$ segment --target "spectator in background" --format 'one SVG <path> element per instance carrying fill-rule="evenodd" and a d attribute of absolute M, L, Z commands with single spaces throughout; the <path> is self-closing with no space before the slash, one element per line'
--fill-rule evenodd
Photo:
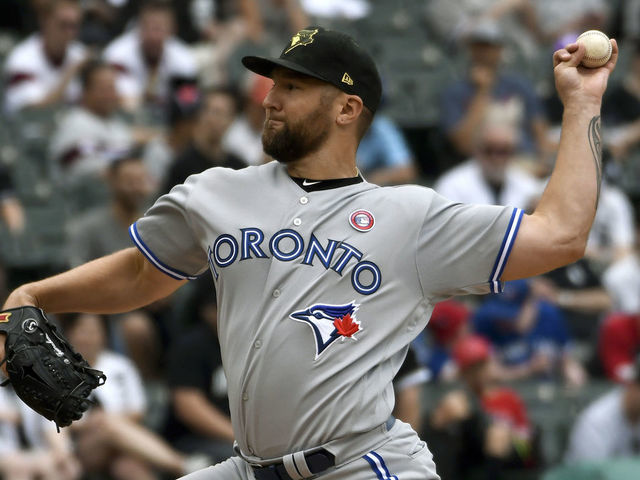
<path fill-rule="evenodd" d="M 244 162 L 234 155 L 225 150 L 223 143 L 223 137 L 235 118 L 237 108 L 234 93 L 228 89 L 218 88 L 209 91 L 204 95 L 202 105 L 197 117 L 192 139 L 189 146 L 175 158 L 168 174 L 164 192 L 168 192 L 173 186 L 183 183 L 189 175 L 199 173 L 211 167 L 224 167 L 239 169 L 245 166 Z"/>
<path fill-rule="evenodd" d="M 486 22 L 477 22 L 466 38 L 471 57 L 467 77 L 444 90 L 441 96 L 441 126 L 456 150 L 463 156 L 472 155 L 475 142 L 475 134 L 485 121 L 491 123 L 497 120 L 510 125 L 518 132 L 518 150 L 528 154 L 546 157 L 551 148 L 547 142 L 547 125 L 540 100 L 536 97 L 534 87 L 523 77 L 503 73 L 500 69 L 504 38 L 498 23 Z"/>
<path fill-rule="evenodd" d="M 535 465 L 536 459 L 534 429 L 529 420 L 525 404 L 515 391 L 498 385 L 495 375 L 494 364 L 489 343 L 481 337 L 472 335 L 460 340 L 453 349 L 453 354 L 466 390 L 454 390 L 445 395 L 431 414 L 425 436 L 430 439 L 434 454 L 439 460 L 439 472 L 443 479 L 458 480 L 468 478 L 468 474 L 476 469 L 482 473 L 478 478 L 490 480 L 501 478 L 500 473 L 507 469 L 525 469 Z"/>
<path fill-rule="evenodd" d="M 122 9 L 129 0 L 84 0 L 80 2 L 83 10 L 83 21 L 80 30 L 79 36 L 84 44 L 102 48 L 115 36 L 118 30 L 118 19 Z"/>
<path fill-rule="evenodd" d="M 120 104 L 115 86 L 116 76 L 115 70 L 105 63 L 98 61 L 89 61 L 79 74 L 82 86 L 81 104 L 69 111 L 63 118 L 54 134 L 50 144 L 50 155 L 54 177 L 57 183 L 68 189 L 71 195 L 78 191 L 79 196 L 88 190 L 93 198 L 89 201 L 85 198 L 81 199 L 75 207 L 84 209 L 105 201 L 103 179 L 106 169 L 113 159 L 123 154 L 132 146 L 134 139 L 129 125 L 121 118 L 115 115 Z"/>
<path fill-rule="evenodd" d="M 582 412 L 576 421 L 571 432 L 569 444 L 565 459 L 569 463 L 602 461 L 627 457 L 640 457 L 640 357 L 635 363 L 625 385 L 617 388 L 595 401 Z"/>
<path fill-rule="evenodd" d="M 585 255 L 594 265 L 597 270 L 602 271 L 614 262 L 627 256 L 632 253 L 635 242 L 635 233 L 633 207 L 628 197 L 624 191 L 611 183 L 607 177 L 605 161 L 605 174 L 601 186 L 597 212 L 589 236 Z"/>
<path fill-rule="evenodd" d="M 26 38 L 11 51 L 4 66 L 4 82 L 6 86 L 4 104 L 5 110 L 12 114 L 24 108 L 43 108 L 63 102 L 76 100 L 79 95 L 79 87 L 74 78 L 87 57 L 86 49 L 76 39 L 81 19 L 81 11 L 77 1 L 69 0 L 52 0 L 39 17 L 41 25 L 40 31 Z"/>
<path fill-rule="evenodd" d="M 451 356 L 452 347 L 462 338 L 469 334 L 468 320 L 470 316 L 470 311 L 464 304 L 456 300 L 450 299 L 436 304 L 426 329 L 416 339 L 412 344 L 421 363 L 427 367 L 433 380 L 445 381 L 452 381 L 458 377 L 458 372 Z"/>
<path fill-rule="evenodd" d="M 68 241 L 67 257 L 69 266 L 73 267 L 131 246 L 129 227 L 144 211 L 146 204 L 151 200 L 150 195 L 152 191 L 150 177 L 138 151 L 133 150 L 112 161 L 106 171 L 106 180 L 110 193 L 110 200 L 106 205 L 93 208 L 69 222 L 67 229 Z M 124 315 L 119 319 L 117 332 L 121 337 L 126 350 L 140 371 L 148 378 L 154 375 L 157 367 L 160 345 L 155 325 L 144 311 L 135 311 Z"/>
<path fill-rule="evenodd" d="M 79 478 L 81 472 L 79 463 L 72 453 L 72 446 L 66 431 L 57 432 L 54 425 L 24 405 L 10 388 L 0 388 L 0 468 L 0 476 L 5 480 L 75 480 Z"/>
<path fill-rule="evenodd" d="M 602 120 L 609 126 L 608 133 L 604 138 L 605 144 L 616 160 L 625 160 L 628 155 L 640 142 L 640 39 L 636 39 L 629 49 L 632 55 L 628 69 L 624 72 L 624 76 L 611 85 L 603 101 Z"/>
<path fill-rule="evenodd" d="M 602 276 L 603 283 L 613 301 L 613 310 L 628 313 L 640 313 L 640 211 L 640 198 L 636 198 L 633 205 L 634 216 L 635 232 L 634 249 L 627 255 L 622 255 L 609 266 L 604 272 Z"/>
<path fill-rule="evenodd" d="M 443 174 L 433 187 L 436 191 L 451 200 L 466 203 L 505 205 L 526 208 L 533 198 L 537 198 L 541 192 L 541 186 L 533 176 L 513 165 L 519 147 L 518 132 L 515 126 L 496 121 L 478 125 L 473 158 Z"/>
<path fill-rule="evenodd" d="M 174 450 L 159 437 L 139 423 L 144 415 L 147 402 L 138 372 L 127 358 L 106 349 L 107 325 L 105 318 L 94 314 L 66 315 L 63 319 L 66 336 L 89 363 L 104 372 L 110 380 L 93 394 L 96 405 L 84 414 L 83 418 L 69 427 L 75 439 L 77 455 L 87 473 L 108 473 L 115 480 L 156 480 L 154 468 L 173 475 L 183 475 L 203 467 L 203 459 L 199 457 L 187 457 Z"/>
<path fill-rule="evenodd" d="M 613 299 L 602 285 L 600 277 L 591 266 L 589 261 L 583 258 L 577 262 L 550 272 L 541 277 L 537 277 L 532 280 L 532 285 L 538 297 L 547 301 L 560 308 L 573 335 L 578 338 L 591 344 L 594 340 L 593 335 L 600 320 L 601 315 L 611 309 Z"/>
<path fill-rule="evenodd" d="M 262 144 L 262 132 L 265 119 L 265 111 L 262 102 L 273 85 L 273 81 L 269 78 L 251 73 L 247 81 L 248 91 L 244 98 L 243 111 L 236 118 L 225 134 L 223 141 L 224 148 L 240 158 L 248 165 L 258 165 L 266 162 L 268 158 L 264 152 Z"/>
<path fill-rule="evenodd" d="M 68 228 L 68 263 L 71 268 L 130 246 L 131 242 L 128 231 L 130 226 L 144 211 L 145 207 L 150 200 L 151 186 L 149 175 L 138 150 L 128 152 L 123 152 L 119 158 L 113 158 L 106 170 L 106 179 L 110 192 L 110 202 L 103 206 L 96 207 L 71 221 Z"/>
<path fill-rule="evenodd" d="M 393 414 L 399 420 L 409 424 L 414 430 L 419 431 L 422 425 L 422 411 L 421 398 L 423 385 L 431 379 L 429 371 L 424 367 L 419 364 L 414 350 L 410 348 L 404 361 L 395 377 L 393 382 L 395 397 L 395 403 Z"/>
<path fill-rule="evenodd" d="M 143 3 L 140 10 L 136 27 L 117 38 L 106 47 L 103 54 L 105 61 L 112 65 L 118 72 L 117 87 L 127 109 L 135 110 L 144 105 L 163 105 L 168 99 L 169 95 L 170 79 L 175 76 L 194 77 L 197 72 L 196 64 L 190 49 L 173 35 L 174 29 L 174 16 L 172 8 L 169 3 L 156 0 Z"/>
<path fill-rule="evenodd" d="M 145 146 L 143 158 L 152 179 L 155 193 L 158 193 L 165 185 L 169 168 L 177 155 L 187 148 L 192 138 L 197 119 L 197 115 L 200 110 L 202 101 L 200 89 L 198 87 L 196 79 L 191 77 L 176 77 L 171 80 L 170 96 L 166 106 L 167 130 L 164 134 L 155 136 Z"/>
<path fill-rule="evenodd" d="M 206 87 L 225 85 L 231 82 L 236 74 L 229 63 L 230 58 L 242 43 L 250 42 L 263 48 L 266 53 L 290 38 L 292 34 L 302 29 L 310 23 L 299 3 L 299 0 L 239 0 L 235 2 L 220 0 L 193 0 L 189 5 L 190 14 L 182 16 L 188 18 L 192 37 L 197 42 L 194 49 L 201 74 L 202 84 Z M 177 0 L 173 1 L 178 4 L 187 4 Z M 181 9 L 186 11 L 187 5 L 183 5 Z M 271 52 L 276 55 L 279 51 Z"/>
<path fill-rule="evenodd" d="M 640 351 L 640 312 L 632 313 L 613 313 L 605 318 L 600 329 L 598 350 L 600 358 L 606 374 L 609 379 L 619 382 L 628 381 L 635 373 L 633 369 L 634 358 Z"/>
<path fill-rule="evenodd" d="M 416 181 L 417 173 L 414 163 L 413 156 L 400 130 L 391 119 L 383 115 L 376 115 L 370 127 L 358 147 L 356 157 L 357 167 L 365 176 L 369 182 L 379 185 L 390 185 L 412 183 Z"/>
<path fill-rule="evenodd" d="M 492 295 L 477 308 L 472 320 L 475 332 L 489 340 L 495 349 L 499 378 L 504 381 L 530 378 L 551 379 L 557 371 L 561 371 L 562 377 L 570 386 L 579 387 L 586 382 L 585 368 L 572 357 L 571 340 L 563 317 L 558 308 L 544 300 L 540 299 L 528 280 L 518 280 L 506 283 L 504 294 Z"/>
<path fill-rule="evenodd" d="M 191 453 L 207 453 L 215 463 L 224 460 L 233 454 L 232 446 L 234 438 L 230 417 L 226 377 L 223 369 L 217 330 L 217 307 L 215 293 L 211 278 L 207 276 L 195 281 L 196 289 L 192 301 L 198 318 L 197 324 L 188 331 L 180 333 L 167 356 L 167 377 L 170 390 L 170 408 L 164 436 L 179 450 Z"/>
<path fill-rule="evenodd" d="M 333 18 L 353 20 L 357 20 L 365 17 L 370 14 L 371 6 L 369 0 L 327 0 L 320 2 L 312 0 L 301 0 L 302 6 L 307 14 L 313 17 L 317 17 L 323 19 L 329 19 Z"/>
<path fill-rule="evenodd" d="M 21 204 L 15 195 L 11 178 L 7 169 L 0 163 L 0 219 L 4 221 L 10 233 L 17 235 L 23 231 L 25 224 L 25 215 Z"/>

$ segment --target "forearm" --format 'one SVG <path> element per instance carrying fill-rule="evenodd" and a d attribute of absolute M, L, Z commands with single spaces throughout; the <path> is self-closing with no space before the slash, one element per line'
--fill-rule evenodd
<path fill-rule="evenodd" d="M 601 288 L 593 288 L 576 291 L 570 290 L 563 290 L 559 291 L 556 297 L 556 302 L 558 306 L 569 309 L 590 312 L 598 312 L 607 310 L 612 307 L 612 303 L 611 298 L 607 292 Z"/>
<path fill-rule="evenodd" d="M 572 246 L 578 240 L 583 250 L 595 215 L 600 191 L 602 172 L 600 113 L 600 103 L 588 103 L 565 106 L 560 144 L 555 167 L 546 189 L 533 215 L 540 217 L 551 224 L 556 231 L 563 236 L 565 245 Z"/>
<path fill-rule="evenodd" d="M 209 402 L 199 391 L 194 391 L 190 389 L 179 389 L 174 394 L 174 399 L 176 412 L 181 420 L 192 429 L 209 437 L 233 441 L 234 436 L 231 422 L 229 418 L 212 405 Z"/>
<path fill-rule="evenodd" d="M 85 264 L 61 274 L 21 286 L 11 294 L 4 305 L 4 309 L 27 305 L 33 305 L 52 313 L 75 312 L 100 313 L 116 313 L 133 310 L 148 304 L 173 292 L 181 283 L 167 277 L 146 261 L 135 248 L 129 248 Z"/>
<path fill-rule="evenodd" d="M 466 114 L 458 124 L 451 134 L 451 139 L 456 148 L 459 152 L 467 155 L 471 154 L 473 149 L 474 133 L 477 131 L 485 117 L 490 98 L 489 91 L 479 90 L 470 103 Z"/>

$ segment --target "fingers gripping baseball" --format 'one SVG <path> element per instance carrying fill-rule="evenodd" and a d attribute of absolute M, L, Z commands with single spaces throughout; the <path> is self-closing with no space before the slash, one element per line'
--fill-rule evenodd
<path fill-rule="evenodd" d="M 586 53 L 586 46 L 581 43 L 573 43 L 555 52 L 553 56 L 555 81 L 557 92 L 565 107 L 569 104 L 594 103 L 600 103 L 605 90 L 610 73 L 614 70 L 618 55 L 618 48 L 615 40 L 611 39 L 612 50 L 611 59 L 601 67 L 595 68 L 585 68 L 581 63 Z"/>

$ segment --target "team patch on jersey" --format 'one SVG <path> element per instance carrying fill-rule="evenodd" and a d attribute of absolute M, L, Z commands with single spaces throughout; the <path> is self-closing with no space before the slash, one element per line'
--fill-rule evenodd
<path fill-rule="evenodd" d="M 359 231 L 365 232 L 370 230 L 373 228 L 375 221 L 374 217 L 372 213 L 366 210 L 358 210 L 350 214 L 349 221 L 352 227 Z"/>
<path fill-rule="evenodd" d="M 360 323 L 356 318 L 356 312 L 360 305 L 352 302 L 346 305 L 314 304 L 306 309 L 294 312 L 289 316 L 294 320 L 306 323 L 310 326 L 314 334 L 316 342 L 316 359 L 332 344 L 337 340 L 345 341 L 346 337 L 357 341 L 356 335 L 363 330 Z"/>

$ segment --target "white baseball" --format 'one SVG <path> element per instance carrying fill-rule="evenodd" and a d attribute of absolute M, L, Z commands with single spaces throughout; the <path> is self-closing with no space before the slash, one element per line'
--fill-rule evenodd
<path fill-rule="evenodd" d="M 583 33 L 577 38 L 577 42 L 582 44 L 586 47 L 586 51 L 581 63 L 581 65 L 590 68 L 597 68 L 607 63 L 611 56 L 612 52 L 612 45 L 607 35 L 600 31 L 596 30 L 590 30 Z"/>

